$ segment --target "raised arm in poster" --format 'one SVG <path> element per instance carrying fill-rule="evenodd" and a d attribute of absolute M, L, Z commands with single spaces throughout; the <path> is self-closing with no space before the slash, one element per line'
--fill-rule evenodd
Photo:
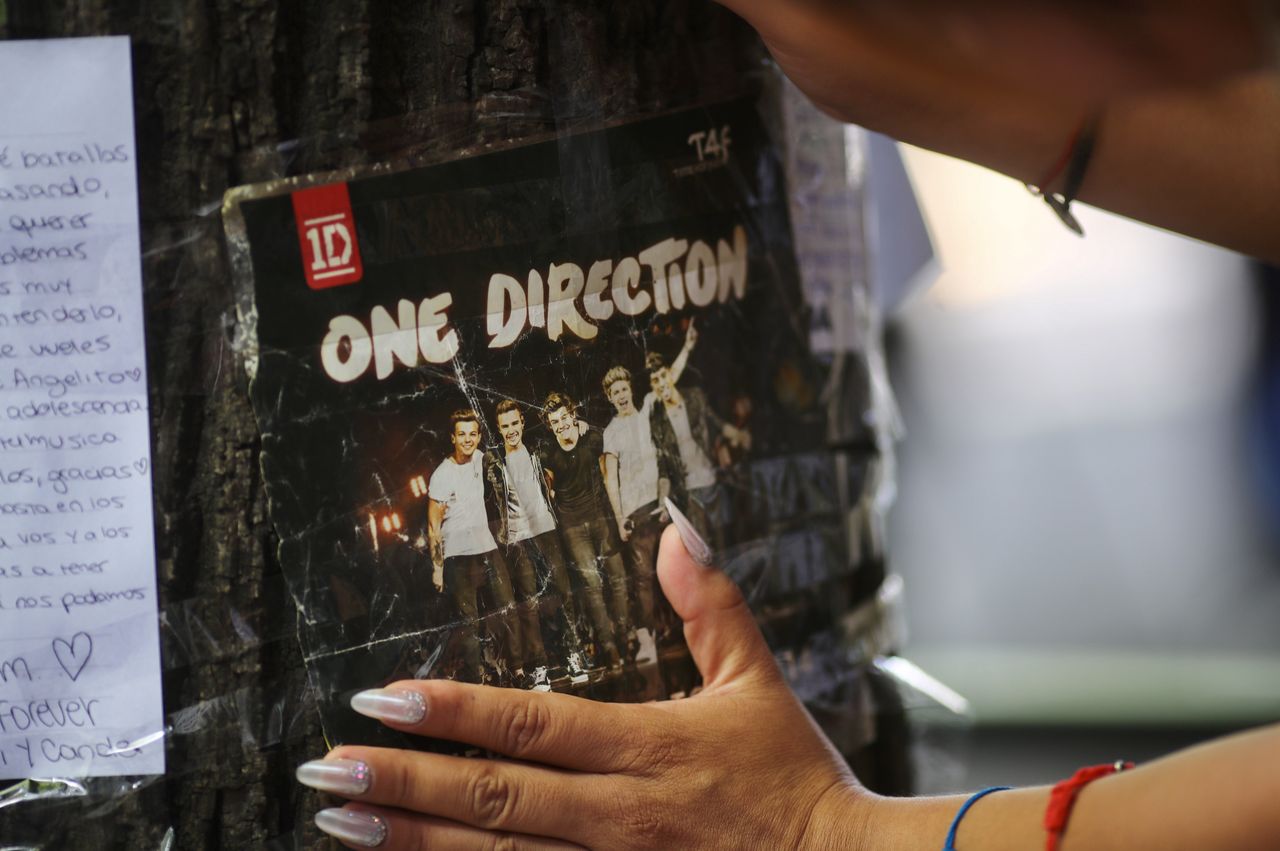
<path fill-rule="evenodd" d="M 783 169 L 753 98 L 433 164 L 307 178 L 233 192 L 226 209 L 233 250 L 251 282 L 258 323 L 253 401 L 264 436 L 263 466 L 282 564 L 304 617 L 302 638 L 331 739 L 374 741 L 394 735 L 348 710 L 349 694 L 407 676 L 440 677 L 633 701 L 682 696 L 698 684 L 677 622 L 654 580 L 656 546 L 669 496 L 758 590 L 792 593 L 782 563 L 802 557 L 814 588 L 851 570 L 836 490 L 808 499 L 796 484 L 845 475 L 824 447 L 827 419 L 819 400 L 827 368 L 812 355 L 792 244 Z"/>

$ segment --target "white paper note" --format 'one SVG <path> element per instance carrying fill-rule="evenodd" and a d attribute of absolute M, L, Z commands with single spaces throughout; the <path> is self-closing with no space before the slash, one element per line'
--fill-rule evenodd
<path fill-rule="evenodd" d="M 124 37 L 0 43 L 0 778 L 109 776 L 163 773 L 164 757 L 136 178 L 129 40 Z"/>

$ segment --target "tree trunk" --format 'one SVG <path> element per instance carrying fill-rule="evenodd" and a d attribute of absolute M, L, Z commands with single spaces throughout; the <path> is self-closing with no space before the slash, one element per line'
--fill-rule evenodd
<path fill-rule="evenodd" d="M 236 185 L 372 162 L 406 151 L 434 159 L 492 140 L 518 138 L 606 118 L 612 120 L 737 95 L 760 56 L 754 33 L 706 0 L 654 0 L 636 3 L 476 0 L 11 0 L 0 0 L 0 35 L 13 39 L 126 33 L 132 37 L 137 133 L 165 703 L 170 722 L 169 775 L 130 783 L 114 779 L 87 781 L 88 796 L 26 803 L 0 811 L 0 845 L 52 849 L 232 849 L 328 847 L 309 822 L 322 801 L 293 781 L 294 766 L 325 751 L 307 689 L 296 634 L 296 612 L 280 574 L 259 471 L 259 438 L 237 349 L 233 289 L 218 211 L 223 192 Z M 27 793 L 52 795 L 67 788 L 29 783 Z"/>

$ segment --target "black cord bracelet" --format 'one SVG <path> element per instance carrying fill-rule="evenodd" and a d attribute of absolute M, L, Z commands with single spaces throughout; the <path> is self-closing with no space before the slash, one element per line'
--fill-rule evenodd
<path fill-rule="evenodd" d="M 1064 185 L 1061 193 L 1045 191 L 1057 173 L 1051 173 L 1051 177 L 1043 181 L 1045 185 L 1030 188 L 1045 201 L 1067 228 L 1079 235 L 1085 235 L 1082 226 L 1071 211 L 1071 205 L 1076 199 L 1083 184 L 1096 147 L 1103 112 L 1099 110 L 1089 114 L 1072 138 L 1066 158 Z"/>

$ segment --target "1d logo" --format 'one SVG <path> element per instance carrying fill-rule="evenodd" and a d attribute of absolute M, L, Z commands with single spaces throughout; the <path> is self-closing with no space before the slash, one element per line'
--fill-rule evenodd
<path fill-rule="evenodd" d="M 291 193 L 307 285 L 314 291 L 358 282 L 364 274 L 355 232 L 354 220 L 347 184 L 339 183 L 305 189 Z"/>

